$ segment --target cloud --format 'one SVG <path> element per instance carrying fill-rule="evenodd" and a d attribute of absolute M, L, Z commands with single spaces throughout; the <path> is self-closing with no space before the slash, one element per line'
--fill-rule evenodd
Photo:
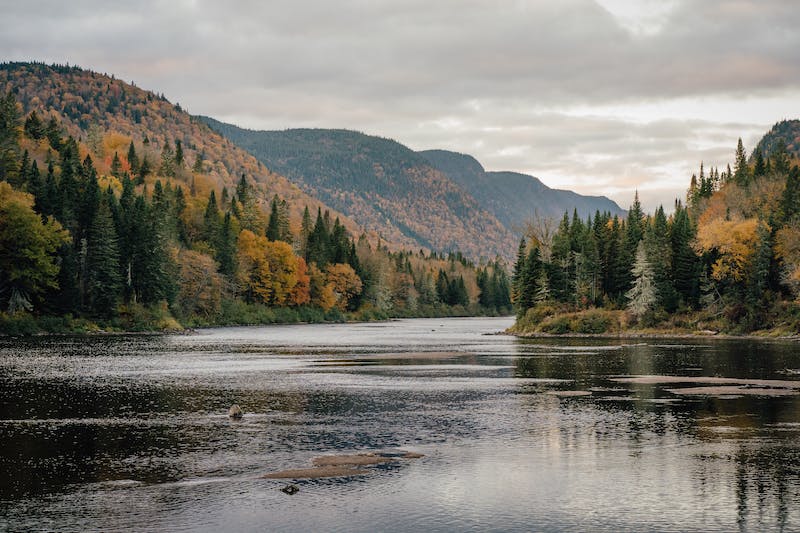
<path fill-rule="evenodd" d="M 551 186 L 573 187 L 581 192 L 633 197 L 630 189 L 680 191 L 700 159 L 723 165 L 740 134 L 751 144 L 774 121 L 797 114 L 791 105 L 800 95 L 800 31 L 800 13 L 791 2 L 729 0 L 687 1 L 625 0 L 505 1 L 458 0 L 383 2 L 361 0 L 256 2 L 152 1 L 127 5 L 93 0 L 67 3 L 31 1 L 6 4 L 0 24 L 0 47 L 9 59 L 66 62 L 110 73 L 166 95 L 191 111 L 250 127 L 275 128 L 310 126 L 350 128 L 391 137 L 418 149 L 437 147 L 473 153 L 487 168 L 532 172 Z"/>

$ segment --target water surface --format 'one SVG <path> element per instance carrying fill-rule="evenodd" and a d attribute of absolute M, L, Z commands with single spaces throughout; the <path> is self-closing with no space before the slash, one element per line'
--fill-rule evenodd
<path fill-rule="evenodd" d="M 491 334 L 511 325 L 509 319 L 408 319 L 385 323 L 208 329 L 191 336 L 52 337 L 0 341 L 0 530 L 289 531 L 454 531 L 751 531 L 800 530 L 800 345 L 786 342 L 707 339 L 702 341 L 524 340 Z M 269 472 L 306 467 L 319 455 L 400 450 L 424 453 L 423 458 L 373 467 L 365 476 L 295 481 L 300 491 L 292 497 L 279 491 L 287 481 L 260 478 Z M 702 377 L 736 378 L 740 393 L 707 389 Z M 628 376 L 685 376 L 686 382 L 661 383 L 658 378 L 627 380 Z M 237 402 L 246 413 L 242 421 L 229 420 L 226 409 Z M 686 396 L 679 389 L 691 387 L 706 391 Z"/>

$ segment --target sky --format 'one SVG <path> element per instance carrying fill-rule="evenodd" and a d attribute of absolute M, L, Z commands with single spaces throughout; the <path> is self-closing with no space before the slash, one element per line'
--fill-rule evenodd
<path fill-rule="evenodd" d="M 800 8 L 793 0 L 562 0 L 556 1 L 490 0 L 281 0 L 222 2 L 179 0 L 137 2 L 0 0 L 0 60 L 67 63 L 110 74 L 166 96 L 189 111 L 257 130 L 302 127 L 347 128 L 394 139 L 416 150 L 439 148 L 472 154 L 489 170 L 512 170 L 538 176 L 547 186 L 609 196 L 626 208 L 637 190 L 647 210 L 684 196 L 691 175 L 703 160 L 706 167 L 730 163 L 739 136 L 749 151 L 775 121 L 800 117 Z"/>

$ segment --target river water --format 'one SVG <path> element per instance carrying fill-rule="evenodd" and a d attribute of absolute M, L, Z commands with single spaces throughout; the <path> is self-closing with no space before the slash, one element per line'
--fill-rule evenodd
<path fill-rule="evenodd" d="M 735 340 L 524 340 L 492 334 L 511 325 L 508 318 L 402 320 L 384 323 L 204 329 L 193 335 L 60 337 L 0 340 L 0 530 L 120 531 L 799 531 L 800 520 L 800 345 L 788 342 Z M 367 467 L 365 475 L 314 479 L 264 479 L 266 473 L 310 467 L 315 456 L 366 453 L 396 455 L 406 451 L 425 455 Z M 228 419 L 227 408 L 237 402 L 246 413 L 241 421 Z M 280 491 L 289 483 L 300 489 L 294 496 Z"/>

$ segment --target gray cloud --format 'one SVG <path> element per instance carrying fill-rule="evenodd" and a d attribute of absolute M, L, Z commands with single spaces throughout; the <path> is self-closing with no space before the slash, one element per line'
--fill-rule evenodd
<path fill-rule="evenodd" d="M 609 193 L 625 205 L 632 196 L 631 188 L 679 194 L 700 159 L 724 165 L 739 135 L 751 143 L 771 122 L 797 113 L 788 108 L 778 117 L 766 102 L 800 95 L 800 31 L 800 12 L 792 3 L 778 0 L 629 3 L 612 0 L 525 1 L 487 2 L 476 0 L 377 2 L 363 0 L 239 2 L 234 6 L 217 2 L 156 0 L 128 5 L 96 1 L 69 2 L 3 2 L 0 24 L 0 46 L 5 59 L 67 62 L 110 73 L 166 95 L 191 110 L 250 127 L 281 128 L 301 126 L 346 127 L 395 138 L 415 148 L 441 147 L 471 152 L 489 168 L 519 170 L 536 174 L 551 186 L 573 187 L 586 193 Z M 699 104 L 695 115 L 672 117 L 665 110 L 700 101 L 721 101 L 713 117 Z M 750 101 L 749 120 L 739 118 L 740 101 Z"/>

